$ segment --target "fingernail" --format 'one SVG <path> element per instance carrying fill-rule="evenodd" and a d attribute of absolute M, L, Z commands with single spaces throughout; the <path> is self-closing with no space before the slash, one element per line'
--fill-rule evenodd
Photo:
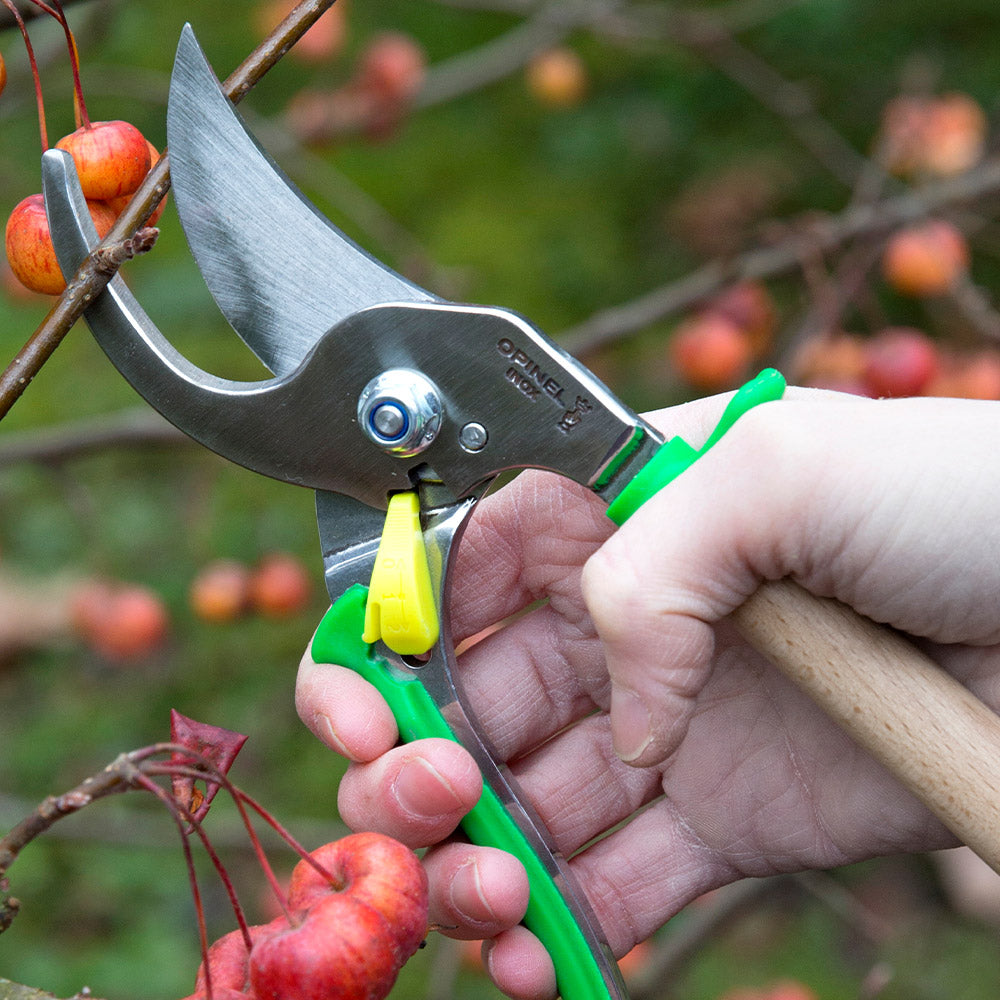
<path fill-rule="evenodd" d="M 462 805 L 450 783 L 423 757 L 412 757 L 402 766 L 392 786 L 392 791 L 403 810 L 414 818 L 432 819 L 456 810 Z"/>
<path fill-rule="evenodd" d="M 496 939 L 487 939 L 482 942 L 481 949 L 481 957 L 488 974 L 492 976 L 491 959 L 496 943 Z"/>
<path fill-rule="evenodd" d="M 350 756 L 345 745 L 338 735 L 329 716 L 324 713 L 316 713 L 314 717 L 315 727 L 329 747 L 343 757 L 350 759 Z"/>
<path fill-rule="evenodd" d="M 613 743 L 616 752 L 620 759 L 626 763 L 636 760 L 650 744 L 652 739 L 650 714 L 642 700 L 634 693 L 625 689 L 615 688 L 612 693 L 611 706 L 611 724 Z"/>
<path fill-rule="evenodd" d="M 470 859 L 457 870 L 451 882 L 449 896 L 452 906 L 457 914 L 473 924 L 477 924 L 496 919 L 496 915 L 488 903 L 483 892 L 478 865 L 474 859 Z"/>

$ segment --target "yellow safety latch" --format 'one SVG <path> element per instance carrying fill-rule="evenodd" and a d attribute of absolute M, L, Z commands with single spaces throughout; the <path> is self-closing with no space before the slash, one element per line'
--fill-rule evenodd
<path fill-rule="evenodd" d="M 428 651 L 438 639 L 439 622 L 431 585 L 429 569 L 419 517 L 419 501 L 416 492 L 404 492 L 391 496 L 371 579 L 365 614 L 363 641 L 371 643 L 381 639 L 392 650 L 401 655 L 419 655 Z"/>

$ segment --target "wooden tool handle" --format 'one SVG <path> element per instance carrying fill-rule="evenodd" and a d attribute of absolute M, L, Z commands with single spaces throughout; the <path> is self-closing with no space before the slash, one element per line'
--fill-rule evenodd
<path fill-rule="evenodd" d="M 848 733 L 887 768 L 967 845 L 1000 874 L 1000 717 L 896 632 L 872 623 L 838 601 L 816 597 L 789 580 L 766 583 L 731 616 L 748 641 L 813 698 Z"/>

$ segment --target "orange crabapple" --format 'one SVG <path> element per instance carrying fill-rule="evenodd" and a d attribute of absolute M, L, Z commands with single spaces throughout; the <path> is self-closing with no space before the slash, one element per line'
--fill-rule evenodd
<path fill-rule="evenodd" d="M 940 219 L 932 219 L 900 230 L 888 240 L 882 262 L 883 273 L 888 283 L 901 294 L 918 297 L 930 297 L 943 295 L 953 288 L 969 266 L 969 250 L 964 235 L 950 222 Z"/>
<path fill-rule="evenodd" d="M 560 46 L 543 51 L 530 61 L 526 69 L 526 80 L 528 89 L 532 96 L 542 104 L 549 107 L 566 108 L 575 106 L 584 98 L 588 85 L 587 71 L 580 56 L 570 48 Z"/>
<path fill-rule="evenodd" d="M 969 357 L 962 359 L 958 374 L 958 385 L 962 397 L 970 399 L 1000 400 L 1000 354 L 995 350 L 985 349 Z"/>
<path fill-rule="evenodd" d="M 937 373 L 925 387 L 922 394 L 928 396 L 991 400 L 1000 400 L 1000 354 L 994 349 L 987 348 L 973 353 L 942 352 L 941 362 Z"/>
<path fill-rule="evenodd" d="M 987 118 L 981 106 L 967 94 L 955 92 L 942 95 L 932 102 L 929 112 L 924 149 L 924 166 L 929 172 L 944 176 L 962 173 L 976 164 L 982 157 L 985 147 L 987 128 Z"/>
<path fill-rule="evenodd" d="M 208 563 L 197 573 L 190 586 L 188 596 L 190 606 L 196 617 L 206 622 L 221 623 L 234 621 L 247 610 L 250 600 L 250 571 L 244 564 L 232 559 L 217 559 Z"/>
<path fill-rule="evenodd" d="M 790 366 L 790 373 L 795 380 L 809 386 L 827 388 L 853 387 L 849 391 L 860 392 L 866 361 L 865 343 L 860 336 L 837 330 L 808 338 L 796 351 Z"/>
<path fill-rule="evenodd" d="M 106 203 L 115 211 L 116 215 L 120 215 L 133 196 L 134 191 L 114 198 L 106 199 Z M 165 194 L 146 222 L 146 226 L 155 226 L 162 215 L 168 198 Z M 146 140 L 150 158 L 150 170 L 160 158 L 160 153 L 154 144 Z"/>
<path fill-rule="evenodd" d="M 115 120 L 85 124 L 56 143 L 56 147 L 70 153 L 73 158 L 85 198 L 97 200 L 108 200 L 133 193 L 150 170 L 150 147 L 142 133 L 128 122 Z"/>
<path fill-rule="evenodd" d="M 935 96 L 902 95 L 888 102 L 883 110 L 882 123 L 886 163 L 891 172 L 904 175 L 925 173 L 940 176 L 949 176 L 964 172 L 979 162 L 984 152 L 987 132 L 987 118 L 980 104 L 966 93 L 954 92 Z"/>

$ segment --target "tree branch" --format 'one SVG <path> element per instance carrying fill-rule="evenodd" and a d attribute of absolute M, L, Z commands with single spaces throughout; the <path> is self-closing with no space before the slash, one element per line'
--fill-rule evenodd
<path fill-rule="evenodd" d="M 659 320 L 704 301 L 729 283 L 745 280 L 771 278 L 797 268 L 805 255 L 832 251 L 860 237 L 882 236 L 901 225 L 1000 192 L 1000 157 L 993 157 L 969 172 L 893 196 L 876 203 L 855 206 L 832 218 L 811 221 L 793 230 L 788 237 L 775 245 L 752 249 L 727 261 L 713 261 L 677 281 L 665 285 L 627 303 L 601 311 L 559 335 L 559 343 L 570 353 L 581 356 L 635 333 Z"/>
<path fill-rule="evenodd" d="M 0 469 L 24 462 L 36 462 L 56 465 L 90 453 L 116 447 L 171 447 L 194 444 L 193 439 L 180 431 L 149 407 L 144 406 L 86 420 L 75 420 L 64 425 L 6 435 L 0 441 Z"/>
<path fill-rule="evenodd" d="M 0 977 L 0 1000 L 57 1000 L 54 995 L 46 991 L 13 982 Z M 95 1000 L 87 990 L 78 994 L 69 1000 Z"/>
<path fill-rule="evenodd" d="M 143 227 L 170 187 L 169 158 L 166 152 L 153 167 L 104 240 L 85 260 L 45 318 L 0 377 L 0 420 L 6 415 L 90 303 L 103 289 L 113 275 L 102 260 L 109 249 L 125 244 Z M 332 4 L 335 0 L 302 0 L 274 30 L 240 65 L 223 84 L 223 90 L 233 103 L 238 103 Z"/>
<path fill-rule="evenodd" d="M 24 20 L 28 21 L 41 16 L 49 16 L 33 3 L 15 0 L 15 4 Z M 17 26 L 14 17 L 7 8 L 3 7 L 0 11 L 0 32 Z M 63 7 L 67 7 L 79 0 L 62 0 Z"/>

